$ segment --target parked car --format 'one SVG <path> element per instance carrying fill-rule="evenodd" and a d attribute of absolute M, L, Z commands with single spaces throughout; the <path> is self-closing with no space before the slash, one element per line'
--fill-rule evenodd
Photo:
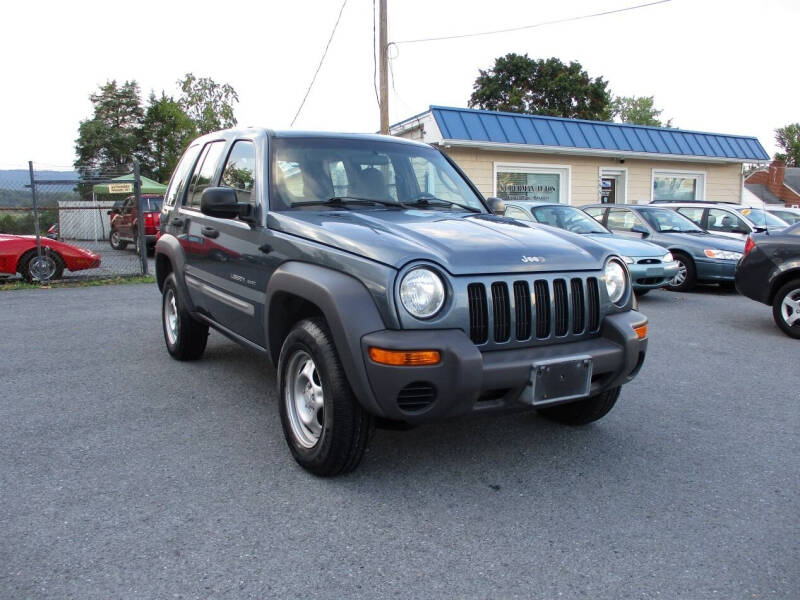
<path fill-rule="evenodd" d="M 561 204 L 529 201 L 506 202 L 505 216 L 525 221 L 533 221 L 583 235 L 608 247 L 623 258 L 630 272 L 634 289 L 638 295 L 644 295 L 652 289 L 662 287 L 670 282 L 678 273 L 678 264 L 669 251 L 665 254 L 663 247 L 647 242 L 625 238 L 614 234 L 582 211 L 574 207 Z"/>
<path fill-rule="evenodd" d="M 779 233 L 757 234 L 750 237 L 746 242 L 744 255 L 736 269 L 736 289 L 743 295 L 760 302 L 772 306 L 774 319 L 779 328 L 791 337 L 800 339 L 800 222 Z"/>
<path fill-rule="evenodd" d="M 599 204 L 582 207 L 584 211 L 613 232 L 630 238 L 652 242 L 670 250 L 678 264 L 678 273 L 666 288 L 676 291 L 689 291 L 699 282 L 733 285 L 736 263 L 743 253 L 744 242 L 710 234 L 674 210 L 658 205 L 615 205 Z"/>
<path fill-rule="evenodd" d="M 100 266 L 100 256 L 88 250 L 69 244 L 44 237 L 40 238 L 42 254 L 40 261 L 37 251 L 36 236 L 25 236 L 0 234 L 0 273 L 11 274 L 20 273 L 24 279 L 30 282 L 37 280 L 54 280 L 60 278 L 65 268 L 71 271 L 76 271 L 94 268 Z"/>
<path fill-rule="evenodd" d="M 724 203 L 676 202 L 659 202 L 658 206 L 672 208 L 710 233 L 743 241 L 751 234 L 767 230 L 780 230 L 788 226 L 788 223 L 762 209 L 743 205 Z"/>
<path fill-rule="evenodd" d="M 637 311 L 629 275 L 621 256 L 589 239 L 549 227 L 523 224 L 490 212 L 502 208 L 500 199 L 487 200 L 446 155 L 429 145 L 394 137 L 243 129 L 212 133 L 192 143 L 178 164 L 166 191 L 155 257 L 157 282 L 162 295 L 162 320 L 167 351 L 178 360 L 200 359 L 211 327 L 246 347 L 269 356 L 277 368 L 280 419 L 290 451 L 301 467 L 324 477 L 346 472 L 358 466 L 375 423 L 411 425 L 459 416 L 528 406 L 561 423 L 579 425 L 600 419 L 613 407 L 622 386 L 638 374 L 646 354 L 646 318 Z M 211 239 L 227 253 L 195 251 L 197 238 Z"/>
<path fill-rule="evenodd" d="M 782 206 L 767 206 L 766 209 L 768 213 L 776 216 L 787 223 L 791 225 L 796 223 L 800 223 L 800 209 Z"/>
<path fill-rule="evenodd" d="M 112 208 L 108 213 L 111 217 L 109 240 L 111 247 L 117 250 L 124 250 L 130 242 L 135 245 L 138 254 L 139 250 L 140 239 L 138 233 L 139 227 L 138 210 L 135 196 L 129 196 L 123 202 L 120 208 Z M 148 252 L 152 251 L 155 245 L 158 231 L 160 226 L 160 219 L 163 199 L 162 195 L 142 195 L 144 237 Z"/>

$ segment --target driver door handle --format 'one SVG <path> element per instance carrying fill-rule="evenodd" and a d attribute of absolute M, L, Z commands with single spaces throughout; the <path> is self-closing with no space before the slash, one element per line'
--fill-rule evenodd
<path fill-rule="evenodd" d="M 204 226 L 201 230 L 202 235 L 209 238 L 217 238 L 219 234 L 218 230 L 212 227 Z"/>

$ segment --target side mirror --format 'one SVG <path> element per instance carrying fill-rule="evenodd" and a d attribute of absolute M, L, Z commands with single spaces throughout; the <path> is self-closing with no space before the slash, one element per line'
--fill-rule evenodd
<path fill-rule="evenodd" d="M 650 233 L 648 232 L 646 228 L 641 225 L 634 225 L 631 230 L 632 232 L 640 234 L 644 237 L 649 237 Z"/>
<path fill-rule="evenodd" d="M 494 197 L 487 198 L 487 202 L 489 209 L 493 214 L 502 215 L 505 213 L 506 207 L 504 202 L 501 198 Z"/>
<path fill-rule="evenodd" d="M 236 191 L 234 189 L 226 187 L 209 187 L 204 190 L 201 197 L 201 212 L 206 215 L 219 218 L 232 219 L 238 217 L 246 219 L 250 216 L 252 206 L 248 203 L 239 203 Z"/>

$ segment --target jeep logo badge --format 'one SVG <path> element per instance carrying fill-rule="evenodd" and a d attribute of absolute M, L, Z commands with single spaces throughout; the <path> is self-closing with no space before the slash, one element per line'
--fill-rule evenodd
<path fill-rule="evenodd" d="M 522 258 L 522 262 L 525 263 L 541 263 L 545 262 L 545 258 L 544 257 L 536 256 L 524 256 L 523 254 Z"/>

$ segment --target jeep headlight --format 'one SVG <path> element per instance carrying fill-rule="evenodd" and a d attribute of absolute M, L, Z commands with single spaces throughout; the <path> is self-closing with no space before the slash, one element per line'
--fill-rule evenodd
<path fill-rule="evenodd" d="M 400 287 L 400 298 L 404 307 L 412 316 L 422 319 L 432 317 L 442 308 L 445 298 L 445 289 L 441 278 L 432 270 L 425 267 L 419 267 L 410 271 L 403 277 Z"/>
<path fill-rule="evenodd" d="M 609 298 L 612 303 L 617 304 L 625 295 L 627 284 L 627 276 L 625 268 L 618 259 L 612 258 L 606 263 L 604 277 Z"/>

